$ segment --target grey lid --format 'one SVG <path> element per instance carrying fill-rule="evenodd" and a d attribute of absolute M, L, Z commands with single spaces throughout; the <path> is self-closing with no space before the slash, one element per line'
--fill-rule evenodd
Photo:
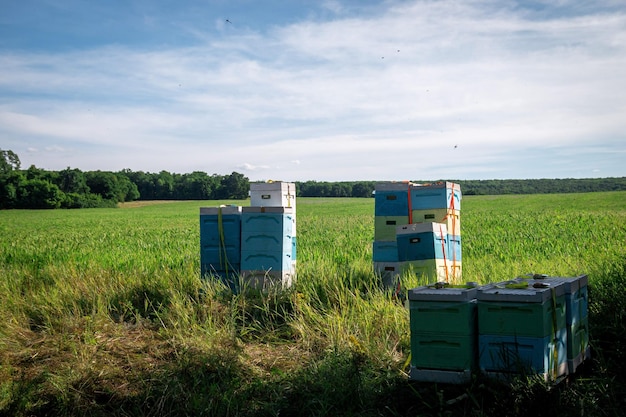
<path fill-rule="evenodd" d="M 408 293 L 408 300 L 431 301 L 468 302 L 476 298 L 477 288 L 469 288 L 443 287 L 441 288 L 431 285 L 427 286 L 423 286 L 411 289 Z"/>
<path fill-rule="evenodd" d="M 380 182 L 375 184 L 375 191 L 407 191 L 408 194 L 411 183 L 407 181 L 406 182 L 400 181 L 392 181 L 388 182 Z"/>
<path fill-rule="evenodd" d="M 588 285 L 588 276 L 585 274 L 574 277 L 558 277 L 546 276 L 545 278 L 535 279 L 532 281 L 537 282 L 541 282 L 552 283 L 559 282 L 563 283 L 565 290 L 565 294 L 572 294 L 579 290 L 579 289 Z"/>
<path fill-rule="evenodd" d="M 208 207 L 200 207 L 200 215 L 214 215 L 218 214 L 221 209 L 222 214 L 228 215 L 237 214 L 241 214 L 242 210 L 242 206 L 234 206 L 230 206 Z"/>
<path fill-rule="evenodd" d="M 499 283 L 489 284 L 478 288 L 477 299 L 483 301 L 542 303 L 550 299 L 554 296 L 559 296 L 565 294 L 565 287 L 563 282 L 544 282 L 541 279 L 541 283 L 546 287 L 538 288 L 534 287 L 535 280 L 518 280 L 516 281 L 507 281 Z M 527 284 L 526 288 L 507 288 L 507 285 L 512 283 L 519 285 Z"/>
<path fill-rule="evenodd" d="M 261 206 L 247 206 L 242 208 L 243 213 L 263 213 L 284 214 L 293 214 L 295 210 L 291 207 L 283 207 Z"/>
<path fill-rule="evenodd" d="M 293 190 L 295 193 L 295 183 L 291 182 L 275 181 L 270 182 L 262 182 L 250 183 L 250 191 L 281 191 L 289 189 L 291 191 Z"/>

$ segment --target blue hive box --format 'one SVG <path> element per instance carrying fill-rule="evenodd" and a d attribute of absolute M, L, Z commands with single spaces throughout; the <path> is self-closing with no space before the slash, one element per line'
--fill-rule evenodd
<path fill-rule="evenodd" d="M 478 289 L 477 298 L 478 302 L 479 356 L 480 369 L 483 373 L 494 376 L 528 374 L 537 374 L 548 380 L 555 380 L 568 374 L 565 286 L 559 282 L 537 284 L 526 280 L 515 280 L 482 286 Z"/>
<path fill-rule="evenodd" d="M 438 182 L 429 184 L 415 184 L 411 187 L 410 196 L 410 205 L 412 210 L 419 210 L 443 208 L 454 210 L 461 210 L 461 201 L 462 197 L 461 192 L 460 185 L 452 182 Z"/>
<path fill-rule="evenodd" d="M 241 220 L 242 208 L 238 206 L 222 206 L 218 207 L 200 207 L 200 254 L 201 276 L 206 277 L 219 277 L 230 286 L 234 285 L 236 275 L 239 271 L 241 258 Z"/>
<path fill-rule="evenodd" d="M 374 241 L 372 249 L 373 251 L 373 262 L 398 262 L 398 248 L 397 243 L 394 239 L 394 241 Z"/>
<path fill-rule="evenodd" d="M 409 205 L 409 193 L 410 183 L 406 182 L 385 182 L 375 184 L 375 216 L 408 216 L 410 212 Z"/>
<path fill-rule="evenodd" d="M 241 233 L 241 223 L 242 207 L 238 206 L 222 206 L 218 207 L 200 207 L 200 243 L 209 245 L 213 244 L 217 245 L 223 240 L 233 244 L 239 244 Z"/>
<path fill-rule="evenodd" d="M 518 375 L 539 375 L 545 380 L 555 380 L 560 377 L 568 374 L 566 329 L 562 328 L 555 335 L 547 336 L 543 338 L 532 337 L 497 335 L 479 335 L 479 349 L 480 355 L 479 360 L 481 371 L 487 375 L 499 377 Z"/>
<path fill-rule="evenodd" d="M 292 233 L 293 229 L 293 209 L 282 207 L 244 207 L 242 211 L 241 240 L 241 270 L 288 271 L 293 270 L 293 255 L 295 250 Z"/>
<path fill-rule="evenodd" d="M 413 224 L 398 226 L 396 230 L 396 236 L 398 255 L 398 261 L 407 261 L 433 259 L 444 259 L 448 248 L 447 240 L 447 229 L 445 224 L 435 223 L 420 223 L 418 224 Z"/>

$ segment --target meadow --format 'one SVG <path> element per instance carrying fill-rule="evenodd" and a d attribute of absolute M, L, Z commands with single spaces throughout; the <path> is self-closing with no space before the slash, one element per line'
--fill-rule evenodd
<path fill-rule="evenodd" d="M 298 198 L 298 281 L 287 291 L 233 294 L 216 282 L 199 278 L 199 207 L 226 204 L 248 205 L 250 201 L 197 201 L 133 203 L 110 209 L 0 211 L 0 416 L 153 416 L 176 415 L 442 416 L 620 416 L 626 408 L 626 235 L 626 192 L 464 197 L 461 215 L 463 247 L 463 280 L 484 283 L 506 280 L 532 272 L 564 277 L 589 274 L 592 359 L 575 376 L 556 386 L 529 377 L 507 384 L 479 377 L 462 387 L 408 381 L 409 317 L 406 305 L 380 283 L 372 270 L 372 244 L 374 233 L 374 200 L 352 198 Z M 403 276 L 402 291 L 421 284 L 417 277 Z"/>

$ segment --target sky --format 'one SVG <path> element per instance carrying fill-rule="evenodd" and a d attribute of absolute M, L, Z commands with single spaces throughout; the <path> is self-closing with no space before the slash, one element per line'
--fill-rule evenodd
<path fill-rule="evenodd" d="M 15 151 L 24 169 L 32 165 L 47 170 L 65 169 L 186 173 L 198 171 L 221 175 L 240 172 L 251 180 L 314 181 L 570 178 L 626 177 L 626 3 L 622 0 L 378 0 L 61 0 L 0 0 L 0 149 Z"/>

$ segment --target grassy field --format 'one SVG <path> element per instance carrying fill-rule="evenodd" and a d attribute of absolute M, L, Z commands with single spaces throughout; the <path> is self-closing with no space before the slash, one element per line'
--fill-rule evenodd
<path fill-rule="evenodd" d="M 407 380 L 406 363 L 410 351 L 408 309 L 389 292 L 382 289 L 372 271 L 373 199 L 298 199 L 298 281 L 292 289 L 280 293 L 234 295 L 219 285 L 199 278 L 199 207 L 228 203 L 247 205 L 247 201 L 132 203 L 117 209 L 0 211 L 0 416 L 110 415 L 123 416 L 199 415 L 424 416 L 620 416 L 626 408 L 626 217 L 626 192 L 580 194 L 464 197 L 462 211 L 463 279 L 483 283 L 505 280 L 528 273 L 570 276 L 586 273 L 590 278 L 590 319 L 592 358 L 573 379 L 554 387 L 531 378 L 506 385 L 479 377 L 466 387 L 419 383 Z M 402 283 L 405 289 L 418 285 L 417 278 L 406 276 Z"/>

